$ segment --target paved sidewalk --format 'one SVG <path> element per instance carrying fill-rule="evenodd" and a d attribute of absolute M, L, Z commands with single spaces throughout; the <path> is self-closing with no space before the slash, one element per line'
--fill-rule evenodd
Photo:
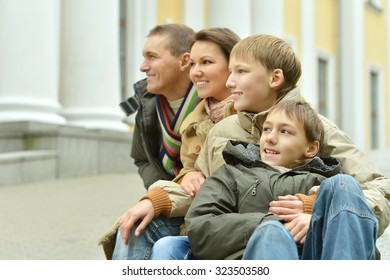
<path fill-rule="evenodd" d="M 97 244 L 99 238 L 111 225 L 115 219 L 119 216 L 141 196 L 144 191 L 143 184 L 137 173 L 129 173 L 127 174 L 101 175 L 97 176 L 77 178 L 10 186 L 0 188 L 0 259 L 9 259 L 18 260 L 22 259 L 49 260 L 98 260 L 105 259 L 103 251 Z"/>
<path fill-rule="evenodd" d="M 103 175 L 18 185 L 0 187 L 0 260 L 10 259 L 17 260 L 105 260 L 102 248 L 97 245 L 98 239 L 111 225 L 116 218 L 120 215 L 130 206 L 134 204 L 145 191 L 142 182 L 137 173 Z M 385 236 L 378 240 L 378 246 L 382 253 L 382 259 L 390 260 L 390 230 L 387 229 Z"/>

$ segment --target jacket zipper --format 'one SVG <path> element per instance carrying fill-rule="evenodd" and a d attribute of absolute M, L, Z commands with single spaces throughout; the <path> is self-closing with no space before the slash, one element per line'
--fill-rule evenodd
<path fill-rule="evenodd" d="M 250 192 L 252 196 L 255 196 L 257 193 L 257 186 L 259 185 L 260 181 L 261 180 L 256 180 L 249 188 L 246 192 L 245 195 L 243 195 L 239 201 L 238 205 L 241 206 L 242 201 L 244 200 L 249 193 Z"/>
<path fill-rule="evenodd" d="M 251 189 L 252 187 L 251 195 L 254 196 L 257 194 L 257 187 L 260 182 L 259 180 L 256 180 L 254 184 L 252 184 Z"/>

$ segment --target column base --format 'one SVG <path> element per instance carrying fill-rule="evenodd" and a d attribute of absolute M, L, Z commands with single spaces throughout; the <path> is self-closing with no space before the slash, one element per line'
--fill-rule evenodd
<path fill-rule="evenodd" d="M 129 130 L 128 125 L 123 122 L 125 118 L 124 114 L 120 111 L 119 106 L 117 110 L 113 109 L 101 108 L 102 109 L 94 108 L 70 109 L 62 110 L 62 114 L 66 119 L 68 125 L 83 127 L 89 129 L 102 129 L 107 130 L 122 131 L 124 132 Z"/>
<path fill-rule="evenodd" d="M 60 109 L 60 105 L 56 102 L 52 102 L 47 100 L 38 99 L 34 99 L 26 97 L 18 97 L 14 98 L 0 98 L 0 123 L 8 122 L 12 122 L 29 121 L 46 123 L 51 124 L 55 124 L 62 125 L 66 123 L 65 118 L 61 116 L 57 113 Z"/>

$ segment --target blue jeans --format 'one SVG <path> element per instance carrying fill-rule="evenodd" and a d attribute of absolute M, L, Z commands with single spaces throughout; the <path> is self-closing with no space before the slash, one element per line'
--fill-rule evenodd
<path fill-rule="evenodd" d="M 179 235 L 180 231 L 180 225 L 184 223 L 184 217 L 176 218 L 167 218 L 163 216 L 159 216 L 161 217 L 154 218 L 151 222 L 145 229 L 139 237 L 137 237 L 134 235 L 136 227 L 140 224 L 136 223 L 133 227 L 129 236 L 128 245 L 125 245 L 122 240 L 120 230 L 117 231 L 116 242 L 115 247 L 112 258 L 114 260 L 148 260 L 151 255 L 152 248 L 155 242 L 161 238 L 167 236 L 175 236 Z"/>
<path fill-rule="evenodd" d="M 186 236 L 169 236 L 160 239 L 154 244 L 152 252 L 151 260 L 192 260 L 194 259 L 189 242 L 188 237 Z"/>
<path fill-rule="evenodd" d="M 375 259 L 376 248 L 375 244 L 377 237 L 377 230 L 378 226 L 376 218 L 371 210 L 357 181 L 352 176 L 340 174 L 327 179 L 322 182 L 314 204 L 312 216 L 300 259 L 321 260 L 319 259 L 336 260 L 340 260 L 344 259 L 353 260 L 360 260 Z M 285 228 L 282 223 L 275 221 L 263 221 L 256 229 L 249 240 L 242 259 L 299 259 L 297 247 L 291 235 Z"/>

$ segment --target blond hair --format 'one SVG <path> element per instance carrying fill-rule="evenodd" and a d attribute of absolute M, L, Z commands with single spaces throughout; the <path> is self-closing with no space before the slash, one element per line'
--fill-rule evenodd
<path fill-rule="evenodd" d="M 301 75 L 301 64 L 294 51 L 284 40 L 272 35 L 260 34 L 262 35 L 254 35 L 243 39 L 236 44 L 231 52 L 231 56 L 240 59 L 246 59 L 251 58 L 265 67 L 268 71 L 272 71 L 276 69 L 281 69 L 283 72 L 285 80 L 283 85 L 279 90 L 279 94 L 278 98 L 280 98 L 295 87 Z"/>

